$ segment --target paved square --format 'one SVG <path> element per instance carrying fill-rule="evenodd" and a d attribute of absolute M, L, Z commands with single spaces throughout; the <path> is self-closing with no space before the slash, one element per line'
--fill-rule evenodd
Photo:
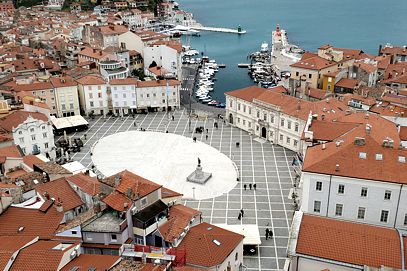
<path fill-rule="evenodd" d="M 258 224 L 262 243 L 256 256 L 244 256 L 244 264 L 248 270 L 279 270 L 283 268 L 286 257 L 286 249 L 288 242 L 288 234 L 291 223 L 294 208 L 289 193 L 293 183 L 292 171 L 290 165 L 294 153 L 281 147 L 259 142 L 243 131 L 217 120 L 206 118 L 193 118 L 189 126 L 187 109 L 182 109 L 171 113 L 174 117 L 174 122 L 163 112 L 136 115 L 135 118 L 128 116 L 122 119 L 109 117 L 105 119 L 99 117 L 89 121 L 89 127 L 87 131 L 74 134 L 75 137 L 82 137 L 86 145 L 80 152 L 73 155 L 73 159 L 80 162 L 89 168 L 92 164 L 90 153 L 90 147 L 101 138 L 119 132 L 134 130 L 140 127 L 147 130 L 173 133 L 197 139 L 214 147 L 232 159 L 236 164 L 240 172 L 240 181 L 235 188 L 228 193 L 212 199 L 199 201 L 188 200 L 183 203 L 188 206 L 201 210 L 203 214 L 204 221 L 211 223 L 244 224 Z M 206 141 L 206 132 L 199 134 L 189 132 L 200 126 L 210 129 Z M 265 241 L 265 228 L 271 228 L 275 237 Z M 245 210 L 245 215 L 240 222 L 237 218 L 241 208 Z M 256 189 L 249 190 L 249 183 L 257 185 Z M 215 129 L 213 124 L 215 120 L 219 123 L 219 128 Z M 240 142 L 240 146 L 236 148 L 236 142 Z M 87 140 L 82 136 L 87 133 Z M 248 185 L 245 191 L 244 184 Z"/>

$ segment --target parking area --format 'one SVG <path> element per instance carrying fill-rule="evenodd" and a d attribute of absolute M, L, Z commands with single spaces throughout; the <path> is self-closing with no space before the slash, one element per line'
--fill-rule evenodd
<path fill-rule="evenodd" d="M 289 231 L 294 210 L 293 203 L 289 196 L 293 183 L 293 175 L 291 167 L 291 163 L 294 153 L 281 147 L 253 138 L 245 132 L 229 125 L 221 120 L 202 117 L 194 117 L 189 121 L 187 108 L 168 113 L 160 112 L 136 115 L 134 119 L 131 115 L 123 118 L 104 117 L 97 117 L 93 120 L 89 120 L 89 130 L 70 135 L 74 137 L 81 137 L 85 144 L 80 152 L 73 154 L 72 158 L 88 167 L 92 165 L 91 154 L 91 146 L 101 138 L 115 133 L 143 128 L 147 130 L 174 133 L 199 140 L 212 146 L 231 158 L 239 168 L 240 174 L 240 179 L 235 188 L 228 193 L 209 200 L 189 200 L 182 202 L 193 208 L 199 209 L 203 214 L 204 221 L 216 224 L 220 223 L 233 224 L 257 224 L 259 228 L 262 242 L 256 255 L 244 257 L 244 264 L 248 270 L 281 270 L 285 263 Z M 206 139 L 206 131 L 201 134 L 194 134 L 195 127 L 203 126 L 208 129 L 208 139 Z M 273 238 L 265 239 L 265 228 L 272 230 Z M 244 217 L 238 221 L 238 214 L 242 208 L 244 212 Z M 256 184 L 256 189 L 249 190 L 249 184 Z M 214 122 L 218 122 L 218 129 L 214 128 Z M 243 189 L 246 183 L 247 190 Z M 240 143 L 237 148 L 236 142 Z M 86 139 L 83 137 L 86 132 Z"/>

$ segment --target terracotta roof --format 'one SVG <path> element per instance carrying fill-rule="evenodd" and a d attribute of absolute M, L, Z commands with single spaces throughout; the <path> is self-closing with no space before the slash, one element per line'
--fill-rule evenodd
<path fill-rule="evenodd" d="M 113 191 L 113 192 L 104 198 L 103 199 L 102 201 L 107 204 L 107 205 L 113 209 L 122 212 L 120 211 L 124 211 L 131 207 L 132 203 L 132 201 L 127 197 L 121 193 L 117 192 L 118 191 Z"/>
<path fill-rule="evenodd" d="M 382 98 L 382 100 L 388 102 L 396 104 L 401 104 L 399 105 L 407 106 L 407 97 L 405 96 L 398 95 L 392 94 L 385 94 Z"/>
<path fill-rule="evenodd" d="M 324 119 L 333 119 L 343 114 L 347 107 L 341 102 L 335 99 L 327 99 L 320 101 L 313 102 L 304 100 L 298 98 L 273 91 L 273 89 L 267 89 L 256 87 L 249 87 L 242 89 L 228 92 L 224 94 L 253 102 L 256 100 L 279 107 L 282 112 L 289 115 L 303 120 L 307 120 L 310 113 L 317 114 L 320 116 L 324 115 Z"/>
<path fill-rule="evenodd" d="M 0 236 L 10 235 L 11 236 L 28 236 L 32 237 L 39 236 L 42 238 L 47 238 L 52 236 L 62 220 L 63 216 L 63 213 L 59 213 L 54 207 L 48 209 L 46 213 L 39 210 L 33 209 L 22 208 L 14 207 L 9 207 L 0 217 Z M 21 227 L 24 227 L 22 231 L 20 232 L 17 230 Z"/>
<path fill-rule="evenodd" d="M 380 81 L 382 82 L 380 83 L 392 83 L 407 84 L 407 73 L 403 74 L 402 74 L 395 77 Z"/>
<path fill-rule="evenodd" d="M 362 62 L 356 62 L 355 61 L 354 66 L 356 66 L 362 69 L 368 73 L 372 73 L 376 71 L 377 71 L 377 66 L 370 64 Z"/>
<path fill-rule="evenodd" d="M 243 240 L 244 236 L 218 227 L 205 222 L 191 228 L 178 247 L 183 248 L 188 252 L 188 256 L 186 258 L 186 263 L 190 265 L 206 267 L 212 267 L 217 265 L 223 263 L 230 254 Z M 214 242 L 219 241 L 219 246 Z"/>
<path fill-rule="evenodd" d="M 49 174 L 65 174 L 69 175 L 73 174 L 60 165 L 54 162 L 51 161 L 49 162 L 36 163 L 35 162 L 34 167 L 39 169 L 43 172 L 45 172 Z"/>
<path fill-rule="evenodd" d="M 136 86 L 138 82 L 138 80 L 134 78 L 127 78 L 125 79 L 113 79 L 109 81 L 110 85 L 134 85 Z"/>
<path fill-rule="evenodd" d="M 182 266 L 180 267 L 174 267 L 173 270 L 178 271 L 202 271 L 206 269 L 202 269 L 188 266 Z"/>
<path fill-rule="evenodd" d="M 166 86 L 168 81 L 168 85 L 171 86 L 176 86 L 181 84 L 180 81 L 176 80 L 152 80 L 150 81 L 138 81 L 137 86 L 138 88 L 149 87 Z"/>
<path fill-rule="evenodd" d="M 325 218 L 303 214 L 302 220 L 299 232 L 296 253 L 362 266 L 366 265 L 372 267 L 379 268 L 383 265 L 387 267 L 401 269 L 401 264 L 400 241 L 398 232 L 394 229 L 342 221 L 335 219 Z"/>
<path fill-rule="evenodd" d="M 22 98 L 22 102 L 25 104 L 26 104 L 42 108 L 46 109 L 50 109 L 50 107 L 44 102 L 37 98 L 30 96 L 25 96 Z M 22 92 L 21 94 L 23 94 Z"/>
<path fill-rule="evenodd" d="M 160 232 L 166 242 L 172 242 L 179 238 L 181 233 L 184 232 L 185 228 L 190 225 L 190 220 L 201 213 L 201 212 L 192 208 L 179 204 L 169 207 L 168 221 L 162 225 L 159 229 Z"/>
<path fill-rule="evenodd" d="M 33 165 L 37 163 L 41 163 L 45 162 L 37 157 L 38 156 L 32 155 L 26 155 L 28 156 L 24 156 L 23 159 L 24 164 L 31 168 L 32 169 L 33 169 Z"/>
<path fill-rule="evenodd" d="M 15 111 L 10 114 L 0 119 L 0 126 L 4 129 L 9 132 L 12 132 L 13 127 L 16 128 L 22 123 L 30 116 L 35 119 L 40 120 L 45 122 L 49 122 L 47 116 L 41 113 L 36 112 L 16 111 Z"/>
<path fill-rule="evenodd" d="M 162 187 L 162 186 L 133 173 L 127 170 L 118 173 L 107 178 L 100 180 L 104 183 L 116 188 L 117 191 L 126 195 L 128 187 L 132 189 L 134 195 L 134 199 L 138 199 L 143 197 L 157 190 Z M 120 183 L 117 187 L 115 184 L 115 180 L 116 176 L 120 178 Z"/>
<path fill-rule="evenodd" d="M 304 161 L 303 171 L 308 172 L 364 179 L 395 183 L 400 183 L 407 184 L 407 176 L 405 173 L 407 170 L 407 163 L 399 161 L 400 157 L 407 157 L 407 149 L 398 149 L 400 142 L 397 129 L 394 124 L 386 120 L 380 122 L 373 119 L 381 116 L 369 116 L 368 123 L 372 125 L 370 132 L 366 134 L 365 125 L 356 128 L 338 138 L 337 142 L 325 143 L 325 150 L 319 145 L 308 148 Z M 390 137 L 394 142 L 394 148 L 386 147 L 382 147 L 382 141 Z M 358 145 L 354 143 L 357 138 L 363 138 L 365 142 L 364 145 Z M 376 158 L 376 154 L 382 154 L 381 160 Z M 366 158 L 360 157 L 361 153 L 365 153 Z M 336 168 L 339 164 L 339 169 Z"/>
<path fill-rule="evenodd" d="M 400 128 L 399 137 L 400 135 L 400 140 L 405 141 L 407 141 L 407 126 L 401 126 Z"/>
<path fill-rule="evenodd" d="M 52 85 L 56 88 L 69 87 L 73 86 L 77 86 L 77 84 L 73 79 L 72 77 L 68 76 L 65 76 L 61 77 L 52 77 L 50 78 Z"/>
<path fill-rule="evenodd" d="M 380 52 L 381 54 L 398 55 L 403 55 L 407 56 L 407 49 L 403 47 L 396 47 L 390 46 L 388 47 L 386 46 L 382 48 Z"/>
<path fill-rule="evenodd" d="M 26 91 L 30 91 L 46 90 L 50 90 L 54 88 L 50 82 L 35 82 L 31 84 L 17 84 L 14 82 L 10 82 L 3 85 L 8 86 L 10 86 L 13 90 L 17 92 Z"/>
<path fill-rule="evenodd" d="M 166 46 L 171 48 L 175 50 L 179 53 L 183 52 L 182 51 L 182 44 L 179 42 L 175 40 L 172 40 L 168 41 L 159 41 L 152 44 L 153 45 L 166 45 Z"/>
<path fill-rule="evenodd" d="M 336 47 L 332 48 L 335 51 L 342 51 L 344 56 L 344 58 L 354 58 L 362 54 L 363 52 L 362 50 L 358 49 L 340 48 L 334 48 Z"/>
<path fill-rule="evenodd" d="M 372 106 L 376 104 L 376 99 L 372 97 L 368 97 L 356 94 L 348 93 L 341 95 L 343 97 L 343 101 L 347 104 L 348 104 L 348 102 L 352 100 L 359 101 L 363 104 L 365 105 Z"/>
<path fill-rule="evenodd" d="M 343 78 L 342 77 L 335 85 L 335 87 L 341 87 L 349 89 L 353 89 L 357 87 L 359 83 L 359 81 L 355 79 Z"/>
<path fill-rule="evenodd" d="M 0 236 L 0 270 L 4 270 L 8 262 L 12 256 L 14 252 L 15 252 L 27 244 L 34 239 L 33 237 L 25 236 Z"/>
<path fill-rule="evenodd" d="M 58 241 L 49 241 L 41 240 L 27 247 L 20 251 L 15 260 L 10 270 L 13 271 L 23 270 L 40 271 L 51 271 L 58 270 L 61 261 L 65 251 L 72 247 L 70 246 L 63 250 L 53 249 L 53 248 L 62 243 Z M 73 246 L 77 244 L 73 244 Z"/>
<path fill-rule="evenodd" d="M 109 25 L 107 26 L 103 26 L 99 27 L 100 32 L 104 35 L 119 35 L 125 33 L 129 31 L 127 27 L 128 26 L 120 25 Z"/>
<path fill-rule="evenodd" d="M 101 271 L 106 270 L 110 270 L 114 265 L 118 263 L 121 259 L 119 256 L 108 255 L 88 254 L 82 254 L 78 257 L 77 257 L 71 261 L 60 270 L 63 271 L 68 271 L 72 268 L 74 267 L 78 267 L 77 271 L 88 271 L 91 267 Z"/>
<path fill-rule="evenodd" d="M 82 77 L 78 79 L 77 80 L 78 83 L 82 85 L 105 85 L 106 83 L 106 82 L 102 77 L 93 75 L 88 75 L 83 77 Z"/>
<path fill-rule="evenodd" d="M 290 65 L 290 67 L 306 69 L 313 70 L 322 70 L 322 69 L 337 65 L 337 63 L 333 61 L 329 61 L 323 58 L 316 55 L 317 56 L 310 56 L 312 57 L 307 56 L 304 60 L 304 58 L 299 61 L 295 63 Z"/>
<path fill-rule="evenodd" d="M 78 55 L 82 55 L 90 57 L 90 58 L 99 59 L 99 60 L 105 58 L 111 54 L 102 50 L 96 49 L 89 47 L 87 47 L 80 51 Z"/>
<path fill-rule="evenodd" d="M 174 197 L 181 197 L 184 195 L 169 189 L 165 187 L 161 187 L 161 197 L 162 199 Z"/>
<path fill-rule="evenodd" d="M 13 146 L 9 146 L 1 148 L 0 149 L 0 157 L 5 157 L 19 158 L 24 156 L 17 145 L 11 145 Z"/>
<path fill-rule="evenodd" d="M 314 98 L 320 100 L 324 99 L 324 98 L 330 93 L 326 91 L 321 89 L 308 87 L 305 91 L 305 95 L 309 97 Z"/>
<path fill-rule="evenodd" d="M 313 122 L 312 120 L 312 125 L 310 130 L 313 132 L 313 139 L 315 140 L 328 141 L 332 141 L 353 129 L 359 126 L 359 124 L 354 123 L 334 122 L 322 121 L 318 120 L 314 120 Z"/>
<path fill-rule="evenodd" d="M 68 183 L 65 178 L 61 178 L 56 180 L 45 183 L 39 185 L 35 188 L 38 193 L 43 197 L 44 193 L 47 192 L 51 198 L 53 198 L 57 201 L 61 202 L 65 212 L 66 211 L 73 209 L 84 204 L 83 202 L 73 189 Z"/>
<path fill-rule="evenodd" d="M 66 181 L 67 180 L 78 186 L 81 190 L 91 196 L 93 196 L 97 195 L 101 193 L 101 185 L 99 181 L 95 178 L 90 176 L 83 173 L 79 173 L 72 176 L 70 176 L 66 177 Z"/>

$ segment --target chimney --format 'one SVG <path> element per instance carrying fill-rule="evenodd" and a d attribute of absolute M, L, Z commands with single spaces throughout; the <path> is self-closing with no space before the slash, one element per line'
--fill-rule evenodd
<path fill-rule="evenodd" d="M 325 114 L 322 114 L 321 116 L 321 120 L 324 120 L 325 118 Z"/>
<path fill-rule="evenodd" d="M 116 30 L 115 29 L 113 25 L 111 25 L 108 27 L 112 30 Z"/>
<path fill-rule="evenodd" d="M 364 146 L 366 142 L 365 143 L 365 138 L 361 137 L 355 137 L 354 142 L 354 144 L 360 146 Z"/>
<path fill-rule="evenodd" d="M 336 164 L 335 171 L 337 171 L 337 173 L 340 169 L 340 165 L 338 164 Z"/>
<path fill-rule="evenodd" d="M 366 129 L 365 127 L 366 131 L 366 134 L 370 134 L 372 126 L 370 124 L 366 124 Z"/>
<path fill-rule="evenodd" d="M 325 150 L 326 148 L 326 144 L 324 142 L 322 145 L 322 150 Z"/>
<path fill-rule="evenodd" d="M 125 210 L 128 208 L 128 203 L 126 202 L 124 202 L 123 206 Z"/>
<path fill-rule="evenodd" d="M 50 200 L 50 197 L 48 192 L 46 192 L 48 191 L 44 192 L 43 197 L 44 195 L 45 200 Z"/>
<path fill-rule="evenodd" d="M 102 210 L 101 209 L 100 203 L 96 203 L 96 205 L 95 203 L 93 207 L 94 213 L 98 213 Z"/>
<path fill-rule="evenodd" d="M 128 187 L 126 192 L 126 196 L 130 199 L 134 198 L 133 197 L 133 192 L 132 188 Z"/>
<path fill-rule="evenodd" d="M 57 212 L 62 213 L 63 212 L 63 208 L 62 203 L 61 204 L 59 197 L 58 200 L 56 204 L 56 208 Z"/>
<path fill-rule="evenodd" d="M 101 50 L 99 53 L 99 54 L 101 57 L 103 53 L 102 52 Z"/>
<path fill-rule="evenodd" d="M 369 119 L 369 113 L 366 113 L 365 115 L 365 119 Z"/>
<path fill-rule="evenodd" d="M 121 179 L 120 175 L 116 175 L 115 178 L 115 187 L 119 186 L 121 181 Z"/>

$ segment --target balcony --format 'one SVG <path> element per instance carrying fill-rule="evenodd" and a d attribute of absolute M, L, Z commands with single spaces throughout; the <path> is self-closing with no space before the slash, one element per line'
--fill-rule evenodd
<path fill-rule="evenodd" d="M 159 200 L 135 214 L 133 216 L 133 233 L 137 235 L 143 236 L 147 236 L 153 232 L 164 223 L 167 221 L 168 206 L 160 200 Z"/>
<path fill-rule="evenodd" d="M 258 124 L 265 127 L 269 127 L 269 123 L 268 122 L 261 119 L 258 119 Z"/>
<path fill-rule="evenodd" d="M 174 261 L 176 257 L 175 253 L 172 252 L 171 249 L 167 249 L 154 247 L 150 246 L 145 246 L 129 244 L 123 244 L 120 249 L 118 254 L 122 257 L 126 257 L 139 258 L 145 257 L 148 259 L 156 260 L 157 259 L 167 261 Z"/>

